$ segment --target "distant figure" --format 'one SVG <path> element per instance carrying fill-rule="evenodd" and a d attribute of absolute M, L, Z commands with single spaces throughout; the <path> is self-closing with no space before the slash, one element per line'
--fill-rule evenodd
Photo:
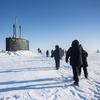
<path fill-rule="evenodd" d="M 100 53 L 100 51 L 97 49 L 96 53 Z"/>
<path fill-rule="evenodd" d="M 40 48 L 38 48 L 38 53 L 41 53 L 42 55 L 42 52 Z"/>
<path fill-rule="evenodd" d="M 81 53 L 81 49 L 79 45 L 79 41 L 78 40 L 74 40 L 72 43 L 71 47 L 70 47 L 66 53 L 66 61 L 68 64 L 68 58 L 70 58 L 70 65 L 72 66 L 73 74 L 73 79 L 75 82 L 74 83 L 75 85 L 79 85 L 79 77 L 78 79 L 79 73 L 79 68 L 82 64 L 82 58 Z"/>
<path fill-rule="evenodd" d="M 57 71 L 60 67 L 60 57 L 59 46 L 57 45 L 56 44 L 55 49 L 52 54 L 51 57 L 54 57 L 55 61 L 56 69 Z"/>
<path fill-rule="evenodd" d="M 40 53 L 40 48 L 36 49 L 38 50 L 38 53 Z"/>
<path fill-rule="evenodd" d="M 52 58 L 53 51 L 55 50 L 51 50 L 51 56 Z"/>
<path fill-rule="evenodd" d="M 50 56 L 49 55 L 49 51 L 47 49 L 46 53 L 46 57 Z"/>
<path fill-rule="evenodd" d="M 64 50 L 61 48 L 59 48 L 60 53 L 60 57 L 61 61 L 64 55 Z"/>
<path fill-rule="evenodd" d="M 87 61 L 88 53 L 84 50 L 82 46 L 80 45 L 82 52 L 82 58 L 83 64 L 80 66 L 79 71 L 79 75 L 81 75 L 81 69 L 83 68 L 85 78 L 88 78 L 88 73 L 87 68 L 88 64 Z"/>

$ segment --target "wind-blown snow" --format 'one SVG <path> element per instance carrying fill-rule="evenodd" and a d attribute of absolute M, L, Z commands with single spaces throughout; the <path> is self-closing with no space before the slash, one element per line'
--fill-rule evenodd
<path fill-rule="evenodd" d="M 79 87 L 73 85 L 72 74 L 72 70 L 70 65 L 65 63 L 64 57 L 62 61 L 61 62 L 61 66 L 59 70 L 55 70 L 54 59 L 49 57 L 49 58 L 46 57 L 37 53 L 35 53 L 28 51 L 8 52 L 3 52 L 0 52 L 0 100 L 100 100 L 100 54 L 98 53 L 93 53 L 89 55 L 88 60 L 89 65 L 88 68 L 89 75 L 89 79 L 86 79 L 85 80 L 83 72 L 80 78 Z"/>

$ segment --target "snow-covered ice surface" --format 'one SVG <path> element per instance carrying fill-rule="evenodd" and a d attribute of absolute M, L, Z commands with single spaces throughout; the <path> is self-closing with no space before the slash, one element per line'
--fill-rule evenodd
<path fill-rule="evenodd" d="M 3 52 L 5 51 L 1 52 L 0 53 L 0 100 L 100 100 L 100 54 L 98 53 L 93 53 L 89 54 L 88 61 L 89 64 L 88 69 L 89 75 L 89 79 L 85 79 L 84 76 L 83 71 L 80 78 L 79 87 L 73 85 L 72 74 L 72 70 L 70 65 L 65 63 L 64 57 L 63 60 L 61 62 L 61 66 L 59 70 L 55 70 L 54 60 L 51 58 L 46 58 L 45 56 L 34 53 L 29 51 L 7 52 Z"/>

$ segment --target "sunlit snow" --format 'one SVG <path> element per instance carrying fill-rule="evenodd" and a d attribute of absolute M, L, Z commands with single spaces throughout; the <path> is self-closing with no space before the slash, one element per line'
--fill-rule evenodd
<path fill-rule="evenodd" d="M 61 66 L 59 70 L 58 71 L 55 69 L 54 60 L 53 58 L 49 57 L 48 58 L 43 55 L 29 51 L 8 52 L 7 52 L 4 51 L 0 52 L 0 100 L 100 100 L 100 54 L 98 53 L 93 53 L 89 54 L 88 61 L 89 66 L 88 67 L 89 79 L 85 79 L 84 76 L 83 71 L 82 74 L 79 78 L 80 79 L 79 86 L 80 87 L 76 86 L 73 85 L 72 74 L 72 70 L 70 65 L 65 63 L 65 57 L 61 62 Z"/>

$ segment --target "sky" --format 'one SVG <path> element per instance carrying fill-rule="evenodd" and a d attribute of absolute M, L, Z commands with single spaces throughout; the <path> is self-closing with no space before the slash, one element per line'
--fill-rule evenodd
<path fill-rule="evenodd" d="M 95 50 L 100 49 L 100 4 L 100 0 L 0 0 L 0 50 L 5 50 L 5 38 L 8 37 L 12 37 L 13 32 L 12 27 L 12 26 L 15 22 L 15 18 L 17 18 L 17 25 L 21 25 L 22 29 L 22 38 L 29 40 L 30 44 L 30 50 L 36 50 L 38 47 L 42 49 L 43 50 L 50 49 L 54 49 L 54 47 L 57 43 L 60 47 L 67 49 L 70 47 L 71 43 L 74 39 L 78 39 L 79 41 L 83 46 L 86 50 Z"/>

